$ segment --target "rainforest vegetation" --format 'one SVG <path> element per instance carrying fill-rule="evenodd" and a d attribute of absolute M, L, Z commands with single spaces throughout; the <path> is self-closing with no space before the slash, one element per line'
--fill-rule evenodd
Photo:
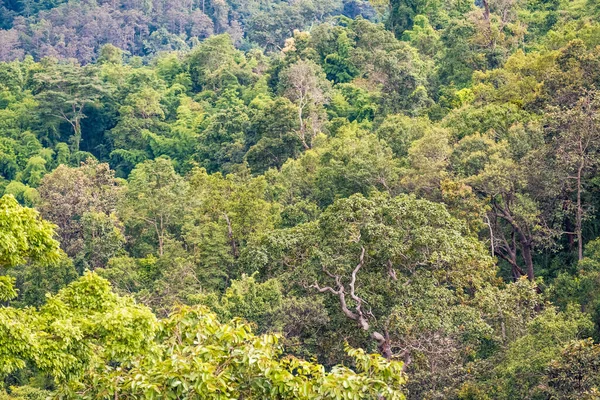
<path fill-rule="evenodd" d="M 0 400 L 87 399 L 426 399 L 480 400 L 525 399 L 600 400 L 600 0 L 0 0 Z"/>

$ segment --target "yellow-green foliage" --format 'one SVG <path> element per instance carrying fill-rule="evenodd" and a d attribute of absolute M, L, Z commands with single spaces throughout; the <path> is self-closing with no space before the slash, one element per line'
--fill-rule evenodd
<path fill-rule="evenodd" d="M 401 362 L 389 361 L 378 355 L 369 355 L 361 350 L 347 348 L 348 356 L 354 361 L 352 367 L 337 366 L 328 371 L 321 365 L 284 355 L 279 335 L 254 336 L 249 325 L 236 318 L 225 325 L 219 322 L 215 314 L 203 307 L 181 307 L 166 319 L 158 321 L 147 307 L 135 304 L 130 297 L 120 297 L 112 293 L 108 282 L 92 273 L 88 273 L 49 299 L 41 309 L 16 309 L 9 307 L 0 309 L 0 377 L 30 365 L 54 378 L 58 397 L 85 399 L 119 398 L 124 399 L 242 399 L 371 399 L 381 396 L 391 400 L 405 399 L 401 388 L 405 381 Z"/>

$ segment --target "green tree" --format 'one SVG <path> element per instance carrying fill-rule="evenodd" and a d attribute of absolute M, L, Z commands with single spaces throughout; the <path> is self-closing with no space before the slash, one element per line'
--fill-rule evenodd
<path fill-rule="evenodd" d="M 91 258 L 97 257 L 91 253 L 83 251 L 85 247 L 92 246 L 89 241 L 94 239 L 86 229 L 90 229 L 88 212 L 101 214 L 110 219 L 115 212 L 122 190 L 114 176 L 114 171 L 110 170 L 108 164 L 89 160 L 77 168 L 73 168 L 61 165 L 51 173 L 45 176 L 39 188 L 41 201 L 39 208 L 43 216 L 57 225 L 57 232 L 60 238 L 61 246 L 70 257 L 79 258 L 96 266 L 97 262 L 91 262 Z M 102 230 L 94 233 L 100 235 L 97 240 L 110 240 L 110 232 Z M 119 222 L 114 220 L 113 228 L 118 228 Z"/>
<path fill-rule="evenodd" d="M 498 385 L 496 398 L 504 399 L 517 398 L 529 399 L 534 398 L 545 373 L 553 360 L 559 358 L 564 344 L 577 339 L 587 336 L 592 326 L 591 321 L 576 309 L 570 308 L 563 312 L 557 312 L 554 308 L 550 307 L 530 322 L 527 327 L 527 333 L 510 344 L 506 350 L 503 359 L 496 364 L 491 371 L 492 379 L 491 385 Z"/>
<path fill-rule="evenodd" d="M 31 308 L 19 309 L 8 307 L 0 309 L 0 340 L 2 344 L 0 352 L 0 377 L 31 365 L 39 371 L 47 374 L 64 390 L 69 394 L 69 385 L 73 389 L 78 387 L 77 382 L 94 369 L 103 370 L 107 363 L 125 361 L 132 355 L 148 349 L 156 328 L 156 319 L 147 308 L 137 305 L 129 298 L 121 298 L 111 292 L 109 283 L 92 273 L 87 273 L 81 278 L 60 291 L 57 295 L 49 297 L 46 304 L 37 310 Z"/>
<path fill-rule="evenodd" d="M 120 205 L 118 214 L 122 219 L 130 234 L 134 234 L 136 238 L 134 244 L 140 252 L 144 239 L 148 239 L 157 244 L 157 255 L 162 256 L 165 250 L 165 243 L 168 238 L 178 234 L 182 224 L 182 219 L 185 213 L 188 189 L 186 182 L 176 173 L 170 160 L 166 158 L 160 158 L 139 164 L 131 173 L 123 200 Z"/>
<path fill-rule="evenodd" d="M 246 135 L 246 144 L 249 148 L 245 155 L 245 159 L 248 163 L 253 173 L 263 173 L 271 167 L 279 168 L 290 158 L 295 158 L 302 150 L 300 138 L 294 133 L 298 131 L 297 109 L 287 98 L 278 98 L 263 103 L 255 102 L 256 108 L 252 116 L 249 129 Z"/>
<path fill-rule="evenodd" d="M 250 123 L 249 110 L 240 97 L 237 90 L 233 88 L 225 89 L 216 102 L 214 111 L 210 117 L 206 119 L 202 125 L 203 130 L 200 135 L 200 144 L 197 156 L 202 165 L 210 172 L 222 171 L 226 173 L 232 172 L 242 164 L 245 150 L 244 137 L 249 128 Z"/>
<path fill-rule="evenodd" d="M 37 84 L 36 95 L 42 115 L 68 123 L 72 127 L 73 135 L 70 140 L 73 152 L 79 152 L 82 138 L 81 120 L 86 117 L 85 108 L 99 101 L 108 91 L 98 78 L 96 70 L 92 67 L 80 67 L 76 65 L 56 63 L 52 65 L 48 65 L 46 69 L 36 74 L 34 78 Z"/>
<path fill-rule="evenodd" d="M 219 324 L 215 315 L 202 308 L 182 308 L 161 322 L 152 355 L 140 355 L 132 359 L 129 368 L 110 368 L 105 372 L 92 376 L 79 394 L 85 398 L 117 395 L 124 398 L 175 396 L 181 398 L 196 398 L 219 399 L 223 397 L 257 399 L 276 397 L 283 399 L 342 399 L 350 395 L 359 399 L 367 399 L 382 396 L 389 399 L 404 399 L 401 389 L 405 379 L 401 371 L 401 362 L 387 361 L 376 355 L 367 355 L 362 350 L 347 349 L 357 371 L 338 365 L 328 372 L 321 366 L 292 357 L 283 357 L 278 336 L 274 335 L 254 336 L 247 325 L 238 320 L 225 324 Z"/>
<path fill-rule="evenodd" d="M 282 306 L 283 300 L 283 295 L 281 283 L 275 279 L 268 280 L 264 282 L 257 282 L 255 274 L 251 276 L 243 275 L 240 280 L 234 280 L 222 296 L 218 296 L 214 293 L 201 297 L 201 303 L 205 304 L 217 313 L 221 320 L 229 321 L 235 318 L 241 318 L 256 325 L 260 331 L 267 331 L 271 321 L 270 321 Z"/>
<path fill-rule="evenodd" d="M 583 246 L 583 222 L 588 213 L 588 208 L 584 202 L 584 196 L 586 189 L 586 182 L 596 169 L 598 160 L 596 156 L 600 148 L 600 125 L 597 119 L 597 112 L 599 101 L 595 93 L 589 93 L 582 96 L 573 109 L 562 111 L 555 111 L 551 117 L 552 124 L 550 128 L 555 134 L 553 149 L 556 153 L 558 166 L 564 171 L 562 175 L 565 182 L 566 189 L 575 194 L 574 215 L 575 222 L 574 226 L 578 249 L 578 259 L 582 260 L 584 255 Z"/>
<path fill-rule="evenodd" d="M 263 239 L 260 246 L 249 251 L 247 263 L 268 276 L 280 276 L 292 288 L 308 295 L 320 295 L 329 296 L 328 306 L 332 312 L 347 320 L 337 320 L 340 325 L 332 328 L 338 334 L 346 332 L 353 342 L 369 348 L 375 343 L 380 353 L 387 358 L 394 356 L 403 358 L 409 365 L 411 360 L 439 356 L 429 352 L 427 343 L 432 344 L 431 351 L 438 347 L 432 343 L 438 340 L 448 340 L 446 347 L 449 353 L 462 346 L 460 329 L 477 331 L 477 321 L 466 307 L 461 306 L 458 295 L 464 291 L 476 290 L 490 280 L 494 274 L 491 261 L 476 238 L 467 234 L 461 223 L 450 216 L 443 206 L 409 196 L 390 197 L 381 194 L 367 198 L 357 195 L 335 201 L 317 220 L 273 233 Z M 423 320 L 434 315 L 448 316 L 446 320 Z"/>
<path fill-rule="evenodd" d="M 28 263 L 51 264 L 56 263 L 61 257 L 58 243 L 54 238 L 54 226 L 50 223 L 41 219 L 37 211 L 20 206 L 12 195 L 7 195 L 0 198 L 0 268 L 9 268 Z M 0 301 L 5 301 L 16 296 L 13 286 L 13 280 L 3 275 L 0 279 Z"/>
<path fill-rule="evenodd" d="M 391 193 L 396 193 L 397 189 L 399 169 L 399 161 L 393 157 L 392 150 L 388 147 L 386 142 L 380 140 L 375 136 L 360 128 L 358 124 L 354 123 L 340 128 L 335 137 L 329 138 L 321 142 L 296 160 L 290 160 L 282 166 L 281 172 L 275 179 L 283 188 L 282 201 L 287 204 L 308 199 L 323 207 L 329 205 L 337 198 L 347 197 L 355 193 L 367 195 L 374 190 L 387 191 Z"/>
<path fill-rule="evenodd" d="M 190 207 L 191 212 L 184 218 L 184 237 L 192 253 L 205 265 L 214 269 L 228 266 L 232 267 L 244 247 L 253 239 L 273 229 L 278 217 L 278 206 L 267 201 L 267 181 L 262 177 L 253 178 L 249 176 L 228 175 L 226 178 L 219 174 L 208 175 L 205 170 L 199 169 L 194 171 L 189 180 L 191 190 Z"/>
<path fill-rule="evenodd" d="M 399 37 L 407 30 L 412 29 L 415 19 L 419 15 L 425 15 L 436 12 L 441 6 L 440 2 L 435 0 L 390 0 L 390 14 L 386 23 L 387 27 Z"/>
<path fill-rule="evenodd" d="M 598 381 L 600 349 L 599 345 L 594 343 L 590 337 L 589 339 L 577 341 L 570 343 L 564 348 L 560 357 L 550 363 L 543 385 L 543 391 L 551 396 L 567 400 L 576 399 L 592 399 L 598 396 L 600 389 L 600 382 Z"/>

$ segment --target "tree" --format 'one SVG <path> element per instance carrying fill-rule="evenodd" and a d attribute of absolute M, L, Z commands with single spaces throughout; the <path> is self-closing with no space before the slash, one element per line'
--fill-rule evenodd
<path fill-rule="evenodd" d="M 112 368 L 93 375 L 79 393 L 90 398 L 100 395 L 127 398 L 165 396 L 173 396 L 181 398 L 194 398 L 200 395 L 206 399 L 235 398 L 258 399 L 273 397 L 284 399 L 341 399 L 350 395 L 358 399 L 368 399 L 380 397 L 399 400 L 404 399 L 401 388 L 405 380 L 401 370 L 402 363 L 395 361 L 387 361 L 376 355 L 369 355 L 360 350 L 348 349 L 349 356 L 353 359 L 356 371 L 340 366 L 333 367 L 330 372 L 325 372 L 323 366 L 292 357 L 283 357 L 278 335 L 253 336 L 249 326 L 237 319 L 227 324 L 220 324 L 214 315 L 203 308 L 182 308 L 161 322 L 151 357 L 145 354 L 132 358 L 128 368 Z"/>
<path fill-rule="evenodd" d="M 328 100 L 330 85 L 326 79 L 321 68 L 312 61 L 308 61 L 300 60 L 283 71 L 280 76 L 281 93 L 297 106 L 298 126 L 297 134 L 301 142 L 305 149 L 310 149 L 317 134 L 320 133 L 322 125 L 322 107 Z"/>
<path fill-rule="evenodd" d="M 409 30 L 405 30 L 402 35 L 402 38 L 410 43 L 414 47 L 419 50 L 420 53 L 431 57 L 435 57 L 438 55 L 441 48 L 440 35 L 431 25 L 427 17 L 423 15 L 417 15 L 414 19 L 413 27 Z"/>
<path fill-rule="evenodd" d="M 402 159 L 408 156 L 409 149 L 414 142 L 430 132 L 432 132 L 432 136 L 445 136 L 443 131 L 426 118 L 411 118 L 405 115 L 398 114 L 388 115 L 377 128 L 376 133 L 379 138 L 385 141 L 388 146 L 393 150 L 395 156 Z"/>
<path fill-rule="evenodd" d="M 507 132 L 507 139 L 496 142 L 485 136 L 475 135 L 463 138 L 456 147 L 456 168 L 471 174 L 466 181 L 484 201 L 488 207 L 487 216 L 485 220 L 490 236 L 490 245 L 494 254 L 510 264 L 512 280 L 517 280 L 525 274 L 531 280 L 535 280 L 534 261 L 535 249 L 550 248 L 553 244 L 553 238 L 557 237 L 559 230 L 555 223 L 556 201 L 559 195 L 557 177 L 545 152 L 542 132 L 534 126 L 524 127 L 516 125 Z"/>
<path fill-rule="evenodd" d="M 453 329 L 467 310 L 461 309 L 453 291 L 476 290 L 493 276 L 490 260 L 477 239 L 464 233 L 461 223 L 450 216 L 443 206 L 409 196 L 391 197 L 375 193 L 370 199 L 357 195 L 336 201 L 315 221 L 270 234 L 261 241 L 261 245 L 248 253 L 249 263 L 267 276 L 284 276 L 289 284 L 307 294 L 321 293 L 331 296 L 330 307 L 349 321 L 347 337 L 351 337 L 353 342 L 368 346 L 363 333 L 367 333 L 383 356 L 403 358 L 409 366 L 412 357 L 434 357 L 437 346 L 428 347 L 423 345 L 439 337 L 454 337 Z M 439 312 L 450 317 L 443 327 L 431 329 L 436 323 L 429 321 L 421 325 L 416 315 L 410 317 L 409 328 L 403 325 L 415 299 L 429 297 L 430 301 L 417 307 L 435 307 L 443 296 L 448 296 L 441 302 L 450 308 Z M 405 328 L 411 334 L 410 339 L 403 333 Z M 345 329 L 331 327 L 339 333 Z M 424 315 L 440 315 L 436 312 Z M 421 291 L 418 295 L 410 290 Z"/>
<path fill-rule="evenodd" d="M 496 68 L 502 63 L 506 54 L 509 50 L 511 46 L 517 45 L 522 39 L 527 29 L 516 18 L 517 9 L 515 0 L 481 0 L 482 10 L 478 10 L 471 12 L 470 19 L 473 23 L 477 33 L 472 37 L 472 41 L 479 47 L 483 49 L 483 53 L 486 55 L 489 68 Z"/>
<path fill-rule="evenodd" d="M 578 259 L 583 260 L 583 239 L 582 228 L 584 219 L 588 213 L 584 200 L 586 181 L 595 170 L 598 162 L 597 156 L 600 149 L 600 122 L 597 116 L 599 104 L 597 93 L 586 93 L 573 108 L 565 110 L 557 110 L 550 116 L 551 124 L 549 128 L 554 135 L 552 146 L 558 160 L 558 164 L 563 171 L 566 190 L 575 193 L 576 202 L 574 206 L 575 222 L 575 234 L 577 238 L 578 254 Z"/>
<path fill-rule="evenodd" d="M 350 82 L 359 72 L 358 70 L 350 58 L 350 52 L 353 44 L 345 30 L 338 30 L 335 51 L 324 56 L 323 67 L 328 79 L 336 83 L 341 83 Z"/>
<path fill-rule="evenodd" d="M 0 207 L 2 211 L 1 228 L 2 241 L 0 256 L 0 266 L 4 268 L 11 267 L 28 262 L 51 263 L 57 261 L 60 255 L 58 243 L 54 238 L 54 225 L 41 219 L 37 211 L 19 205 L 12 195 L 0 197 Z"/>
<path fill-rule="evenodd" d="M 600 300 L 597 295 L 600 283 L 600 241 L 596 239 L 591 241 L 587 244 L 585 249 L 584 258 L 578 262 L 574 271 L 562 270 L 554 280 L 549 288 L 549 293 L 553 303 L 562 309 L 566 309 L 571 304 L 578 304 L 582 311 L 591 317 L 596 324 L 600 321 Z M 596 331 L 599 325 L 596 325 Z"/>
<path fill-rule="evenodd" d="M 295 158 L 302 148 L 299 137 L 294 133 L 298 131 L 297 109 L 287 98 L 278 98 L 272 101 L 268 101 L 263 104 L 258 102 L 257 108 L 253 113 L 249 129 L 246 135 L 246 145 L 250 146 L 245 155 L 245 159 L 248 163 L 253 173 L 263 173 L 271 167 L 279 168 L 290 158 Z"/>
<path fill-rule="evenodd" d="M 86 259 L 91 269 L 94 269 L 105 266 L 111 258 L 118 255 L 123 249 L 125 241 L 122 224 L 118 219 L 114 212 L 107 215 L 106 213 L 94 211 L 90 211 L 84 213 L 81 217 L 81 224 L 83 232 L 83 255 Z"/>
<path fill-rule="evenodd" d="M 186 64 L 193 84 L 193 89 L 207 89 L 214 90 L 217 88 L 218 78 L 224 74 L 230 75 L 232 70 L 236 68 L 236 58 L 239 54 L 234 47 L 230 36 L 226 34 L 212 36 L 191 51 L 186 60 Z"/>
<path fill-rule="evenodd" d="M 54 238 L 54 225 L 41 219 L 37 211 L 20 206 L 12 195 L 7 195 L 0 198 L 0 268 L 9 268 L 28 263 L 51 264 L 56 263 L 61 256 L 58 243 Z M 11 279 L 1 275 L 0 280 L 0 301 L 6 301 L 16 296 Z"/>
<path fill-rule="evenodd" d="M 46 70 L 36 73 L 35 80 L 37 85 L 36 92 L 36 98 L 39 103 L 40 111 L 43 115 L 67 122 L 72 128 L 74 134 L 71 138 L 72 152 L 78 152 L 80 148 L 80 143 L 82 139 L 81 120 L 86 117 L 85 109 L 98 101 L 102 96 L 107 94 L 107 88 L 103 86 L 97 76 L 96 71 L 93 67 L 81 67 L 70 64 L 56 64 L 48 66 Z"/>
<path fill-rule="evenodd" d="M 163 139 L 169 136 L 170 126 L 164 122 L 165 116 L 164 106 L 161 102 L 165 95 L 163 91 L 157 90 L 150 86 L 133 87 L 131 91 L 125 98 L 123 104 L 119 109 L 119 118 L 115 127 L 111 129 L 107 136 L 110 140 L 110 144 L 113 149 L 110 155 L 111 163 L 120 175 L 126 177 L 137 164 L 154 156 L 153 152 L 155 148 L 159 153 L 162 149 L 160 145 Z"/>
<path fill-rule="evenodd" d="M 448 137 L 446 132 L 439 130 L 434 131 L 425 132 L 424 136 L 412 142 L 407 154 L 407 168 L 403 171 L 402 186 L 411 193 L 422 194 L 427 198 L 432 200 L 439 199 L 439 195 L 441 188 L 441 183 L 447 176 L 447 168 L 449 161 L 450 147 L 448 143 Z"/>
<path fill-rule="evenodd" d="M 508 346 L 502 360 L 496 363 L 491 371 L 491 378 L 487 383 L 497 387 L 498 398 L 502 399 L 523 398 L 535 398 L 537 392 L 552 361 L 559 358 L 565 344 L 586 336 L 590 330 L 592 325 L 590 320 L 580 312 L 572 307 L 563 312 L 558 312 L 554 307 L 549 307 L 528 323 L 526 334 L 513 342 Z"/>
<path fill-rule="evenodd" d="M 20 59 L 24 56 L 24 51 L 19 48 L 19 38 L 18 31 L 12 29 L 8 30 L 1 29 L 0 40 L 0 61 L 8 62 L 16 59 Z"/>
<path fill-rule="evenodd" d="M 218 315 L 221 320 L 227 321 L 237 318 L 241 318 L 250 323 L 255 324 L 259 332 L 270 331 L 269 326 L 272 319 L 282 306 L 283 300 L 283 295 L 281 283 L 275 279 L 271 279 L 261 283 L 256 280 L 256 274 L 251 276 L 243 275 L 240 280 L 234 280 L 222 296 L 219 297 L 215 292 L 201 297 L 201 303 L 207 305 Z"/>
<path fill-rule="evenodd" d="M 220 174 L 208 175 L 205 170 L 197 169 L 190 175 L 189 184 L 191 189 L 190 208 L 191 212 L 183 218 L 185 222 L 183 230 L 185 241 L 201 263 L 214 268 L 222 268 L 233 263 L 237 259 L 244 248 L 254 237 L 258 237 L 273 228 L 278 216 L 278 206 L 267 201 L 267 181 L 262 177 L 253 178 L 249 176 L 228 175 L 224 177 Z"/>
<path fill-rule="evenodd" d="M 567 400 L 576 399 L 592 399 L 598 396 L 600 389 L 600 383 L 598 379 L 600 358 L 600 346 L 594 343 L 592 339 L 590 338 L 584 340 L 576 341 L 570 343 L 564 348 L 560 357 L 550 363 L 542 388 L 544 392 L 551 396 Z"/>
<path fill-rule="evenodd" d="M 389 0 L 390 14 L 386 22 L 387 27 L 399 37 L 407 30 L 412 29 L 415 19 L 418 15 L 426 15 L 433 12 L 434 13 L 441 6 L 440 2 L 433 0 Z"/>
<path fill-rule="evenodd" d="M 39 189 L 41 199 L 40 210 L 43 216 L 57 225 L 57 232 L 60 238 L 61 246 L 69 256 L 74 258 L 81 257 L 90 261 L 90 257 L 96 257 L 90 253 L 83 255 L 84 248 L 90 244 L 86 237 L 86 223 L 93 213 L 101 214 L 108 220 L 113 219 L 113 229 L 118 228 L 119 222 L 114 219 L 114 214 L 122 191 L 114 176 L 114 171 L 110 170 L 108 164 L 89 160 L 77 168 L 73 168 L 61 165 L 51 173 L 45 176 Z M 109 231 L 95 232 L 100 235 L 99 240 L 110 240 L 105 234 L 110 235 Z M 88 224 L 87 229 L 92 228 Z M 99 264 L 92 262 L 95 266 Z"/>
<path fill-rule="evenodd" d="M 158 245 L 158 255 L 162 256 L 165 249 L 165 242 L 168 238 L 177 233 L 181 226 L 186 204 L 188 187 L 185 181 L 176 173 L 170 160 L 165 158 L 159 158 L 152 161 L 147 161 L 138 165 L 131 173 L 123 200 L 120 205 L 119 214 L 127 227 L 128 233 L 136 235 L 135 243 L 139 246 L 146 235 L 152 236 Z"/>
<path fill-rule="evenodd" d="M 404 399 L 401 388 L 405 381 L 400 362 L 387 361 L 376 355 L 368 355 L 360 350 L 348 349 L 349 356 L 354 359 L 356 371 L 338 365 L 327 373 L 322 366 L 291 357 L 283 357 L 277 335 L 253 336 L 250 327 L 238 319 L 223 325 L 206 308 L 181 308 L 166 319 L 158 321 L 146 307 L 134 304 L 133 299 L 112 294 L 107 281 L 92 273 L 87 274 L 50 298 L 48 304 L 37 310 L 0 309 L 0 341 L 3 345 L 0 354 L 0 376 L 25 367 L 28 362 L 54 379 L 57 390 L 55 395 L 86 398 L 113 397 L 131 398 L 170 395 L 188 398 L 199 396 L 216 399 L 224 397 L 260 399 L 270 396 L 293 399 L 343 398 L 349 389 L 357 398 L 366 399 L 382 396 L 389 399 Z"/>
<path fill-rule="evenodd" d="M 203 125 L 204 129 L 200 136 L 200 144 L 198 155 L 202 161 L 202 165 L 210 172 L 222 171 L 226 173 L 232 172 L 243 163 L 244 151 L 244 138 L 249 126 L 250 120 L 247 107 L 239 96 L 238 91 L 234 88 L 225 89 L 216 102 L 214 111 Z"/>
<path fill-rule="evenodd" d="M 276 179 L 285 191 L 282 200 L 286 203 L 291 203 L 308 199 L 323 207 L 330 205 L 336 198 L 348 197 L 357 192 L 367 196 L 372 190 L 386 191 L 392 193 L 397 193 L 399 166 L 399 161 L 393 157 L 392 151 L 384 141 L 380 140 L 375 136 L 361 129 L 357 123 L 353 123 L 340 128 L 335 136 L 321 142 L 296 160 L 290 160 L 283 165 L 281 172 Z"/>
<path fill-rule="evenodd" d="M 72 390 L 78 387 L 77 382 L 85 377 L 87 373 L 96 370 L 103 370 L 107 363 L 125 361 L 131 355 L 148 350 L 156 328 L 156 319 L 146 307 L 135 304 L 131 298 L 121 298 L 111 292 L 109 283 L 92 273 L 86 273 L 83 277 L 61 290 L 57 295 L 49 297 L 47 303 L 38 310 L 30 308 L 22 309 L 7 307 L 0 309 L 0 376 L 4 378 L 8 374 L 31 365 L 52 378 L 57 385 L 67 392 L 70 384 Z"/>

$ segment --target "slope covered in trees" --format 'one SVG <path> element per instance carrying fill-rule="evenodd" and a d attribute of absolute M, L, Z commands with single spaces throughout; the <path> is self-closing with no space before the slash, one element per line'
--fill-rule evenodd
<path fill-rule="evenodd" d="M 73 58 L 84 64 L 96 60 L 102 45 L 110 43 L 135 56 L 151 56 L 163 51 L 188 50 L 202 40 L 214 34 L 228 33 L 237 45 L 247 49 L 258 46 L 271 50 L 281 49 L 286 38 L 290 37 L 296 29 L 305 29 L 337 15 L 376 17 L 376 12 L 366 0 L 308 0 L 294 1 L 272 0 L 197 0 L 91 1 L 70 2 L 62 0 L 36 1 L 7 0 L 0 3 L 0 62 L 30 54 L 37 58 L 48 57 Z"/>
<path fill-rule="evenodd" d="M 594 0 L 370 1 L 207 1 L 193 2 L 0 2 L 0 159 L 0 399 L 82 398 L 415 399 L 595 399 L 600 394 L 600 234 L 598 170 L 600 163 L 600 8 Z"/>

